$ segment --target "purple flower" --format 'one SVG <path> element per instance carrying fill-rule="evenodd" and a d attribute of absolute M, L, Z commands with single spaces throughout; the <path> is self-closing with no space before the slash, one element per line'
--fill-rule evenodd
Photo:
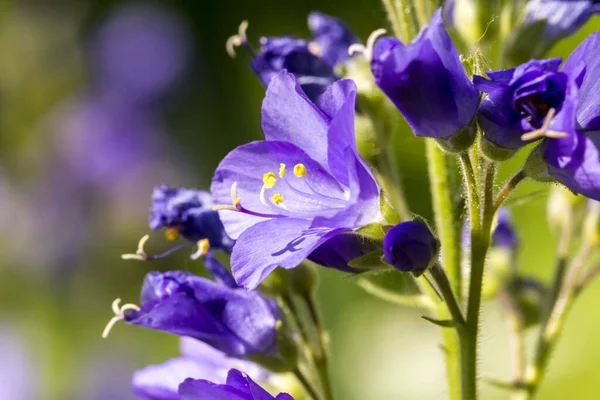
<path fill-rule="evenodd" d="M 542 29 L 542 34 L 540 48 L 543 49 L 543 53 L 532 56 L 542 55 L 553 45 L 559 40 L 573 34 L 583 26 L 594 13 L 600 13 L 600 2 L 596 0 L 530 0 L 526 7 L 524 25 L 526 27 L 535 25 L 539 25 Z"/>
<path fill-rule="evenodd" d="M 189 37 L 181 22 L 176 16 L 161 8 L 145 6 L 125 8 L 100 29 L 93 45 L 96 73 L 99 84 L 108 91 L 134 101 L 154 98 L 161 95 L 170 86 L 181 73 L 189 56 Z"/>
<path fill-rule="evenodd" d="M 485 134 L 484 138 L 500 148 L 516 149 L 521 147 L 531 142 L 522 139 L 523 134 L 538 130 L 543 126 L 551 109 L 555 114 L 548 128 L 554 131 L 565 132 L 574 131 L 575 123 L 572 104 L 576 101 L 576 88 L 574 83 L 567 73 L 558 70 L 562 59 L 556 58 L 547 60 L 532 60 L 515 68 L 507 70 L 488 72 L 489 80 L 478 76 L 473 77 L 475 84 L 478 89 L 489 94 L 481 103 L 478 117 L 480 125 Z M 564 103 L 570 106 L 563 107 Z"/>
<path fill-rule="evenodd" d="M 205 399 L 216 400 L 294 400 L 289 394 L 281 393 L 274 397 L 257 384 L 246 374 L 235 369 L 230 369 L 225 385 L 216 384 L 207 380 L 202 380 L 186 379 L 179 387 L 179 393 L 182 400 L 201 400 Z"/>
<path fill-rule="evenodd" d="M 338 79 L 334 72 L 335 65 L 348 59 L 348 47 L 358 41 L 355 36 L 341 20 L 316 12 L 309 14 L 308 23 L 310 29 L 313 34 L 313 40 L 309 41 L 295 38 L 290 36 L 278 37 L 264 37 L 260 39 L 261 48 L 259 54 L 255 56 L 250 65 L 266 87 L 272 78 L 284 69 L 293 74 L 310 100 L 316 100 L 321 93 L 333 82 Z"/>
<path fill-rule="evenodd" d="M 185 238 L 194 242 L 203 239 L 208 239 L 211 247 L 228 251 L 232 248 L 234 242 L 226 233 L 217 212 L 212 210 L 213 203 L 210 193 L 193 189 L 181 188 L 174 188 L 163 185 L 155 188 L 152 195 L 152 208 L 150 212 L 149 225 L 151 229 L 155 230 L 165 227 L 174 229 Z"/>
<path fill-rule="evenodd" d="M 358 235 L 352 234 L 340 234 L 331 238 L 314 250 L 308 257 L 309 260 L 323 266 L 336 269 L 341 271 L 354 273 L 360 271 L 355 268 L 350 267 L 348 264 L 353 260 L 375 250 L 375 245 Z"/>
<path fill-rule="evenodd" d="M 518 245 L 518 238 L 514 229 L 513 223 L 512 223 L 508 209 L 504 208 L 500 208 L 498 212 L 498 220 L 497 225 L 494 232 L 492 236 L 492 246 L 503 247 L 512 250 L 516 249 Z"/>
<path fill-rule="evenodd" d="M 600 50 L 600 31 L 592 34 L 581 44 L 571 54 L 564 65 L 562 71 L 570 76 L 578 88 L 571 90 L 577 94 L 571 96 L 577 99 L 570 105 L 569 117 L 573 119 L 577 128 L 567 131 L 568 137 L 560 139 L 546 139 L 542 145 L 542 153 L 545 161 L 548 165 L 548 173 L 571 190 L 600 201 L 600 152 L 598 148 L 600 136 L 600 58 L 596 56 Z"/>
<path fill-rule="evenodd" d="M 456 49 L 444 27 L 440 9 L 433 16 L 429 25 L 422 30 L 417 38 L 411 44 L 405 44 L 393 37 L 382 38 L 375 43 L 372 64 L 372 70 L 376 83 L 402 113 L 416 135 L 435 138 L 449 138 L 461 131 L 467 130 L 471 138 L 471 127 L 479 101 L 479 94 L 467 76 Z"/>
<path fill-rule="evenodd" d="M 439 246 L 438 242 L 428 227 L 424 223 L 417 221 L 407 221 L 399 224 L 393 227 L 386 233 L 383 243 L 383 250 L 386 261 L 395 268 L 403 272 L 414 272 L 419 273 L 425 271 L 437 257 Z"/>
<path fill-rule="evenodd" d="M 211 188 L 215 204 L 231 204 L 233 196 L 233 206 L 220 206 L 220 216 L 229 235 L 236 240 L 231 259 L 233 274 L 239 284 L 248 288 L 255 288 L 275 267 L 293 268 L 329 239 L 340 233 L 352 231 L 381 218 L 379 207 L 379 188 L 372 174 L 357 152 L 354 131 L 355 84 L 349 80 L 340 80 L 331 85 L 322 95 L 318 107 L 308 99 L 292 74 L 282 70 L 270 83 L 262 109 L 262 125 L 266 140 L 254 142 L 239 147 L 227 155 L 217 168 Z"/>
<path fill-rule="evenodd" d="M 126 322 L 183 336 L 188 336 L 205 342 L 228 355 L 241 358 L 249 355 L 274 353 L 277 349 L 276 336 L 276 324 L 279 318 L 277 310 L 257 292 L 249 292 L 240 288 L 231 288 L 183 271 L 171 271 L 166 273 L 152 272 L 147 274 L 142 289 L 140 311 L 130 310 L 125 317 Z"/>
<path fill-rule="evenodd" d="M 144 400 L 180 400 L 181 398 L 177 391 L 179 386 L 186 378 L 205 379 L 220 384 L 225 384 L 229 368 L 233 367 L 243 369 L 256 379 L 262 381 L 266 380 L 269 375 L 265 370 L 252 363 L 228 357 L 223 353 L 198 340 L 185 337 L 181 339 L 180 349 L 182 356 L 167 361 L 159 365 L 151 365 L 135 372 L 132 379 L 132 389 L 138 398 Z"/>

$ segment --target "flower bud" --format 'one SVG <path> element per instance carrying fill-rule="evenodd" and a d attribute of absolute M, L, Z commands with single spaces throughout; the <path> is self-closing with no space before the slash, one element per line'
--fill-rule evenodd
<path fill-rule="evenodd" d="M 318 282 L 318 278 L 315 266 L 307 263 L 303 263 L 295 268 L 288 271 L 290 276 L 291 290 L 301 295 L 311 295 L 316 288 Z"/>
<path fill-rule="evenodd" d="M 427 268 L 437 260 L 439 249 L 439 243 L 429 228 L 425 223 L 417 221 L 403 222 L 393 227 L 386 233 L 383 243 L 383 248 L 385 260 L 392 266 L 402 272 L 412 272 L 419 275 L 424 272 Z"/>
<path fill-rule="evenodd" d="M 551 229 L 555 234 L 559 234 L 567 222 L 574 226 L 578 226 L 582 221 L 583 214 L 585 210 L 585 206 L 586 197 L 575 194 L 563 186 L 553 185 L 550 189 L 547 206 L 547 217 Z"/>
<path fill-rule="evenodd" d="M 531 278 L 518 278 L 514 284 L 514 294 L 518 309 L 520 310 L 523 325 L 527 328 L 536 325 L 541 321 L 542 313 L 544 306 L 544 301 L 546 297 L 547 288 L 538 281 Z"/>

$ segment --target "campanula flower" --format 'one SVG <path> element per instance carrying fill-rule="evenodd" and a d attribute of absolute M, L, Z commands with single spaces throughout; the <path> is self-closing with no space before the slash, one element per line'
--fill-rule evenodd
<path fill-rule="evenodd" d="M 180 348 L 181 356 L 167 361 L 159 365 L 151 365 L 135 372 L 132 379 L 132 389 L 138 398 L 146 400 L 179 400 L 178 387 L 186 378 L 205 379 L 220 384 L 225 384 L 229 369 L 233 367 L 242 369 L 256 380 L 263 381 L 268 379 L 269 373 L 255 364 L 245 361 L 228 357 L 223 353 L 204 343 L 191 338 L 183 337 L 180 342 Z"/>
<path fill-rule="evenodd" d="M 196 242 L 203 239 L 208 239 L 211 248 L 229 251 L 233 245 L 233 240 L 227 236 L 217 212 L 212 210 L 213 203 L 209 192 L 185 188 L 175 188 L 163 185 L 155 188 L 152 195 L 152 207 L 150 211 L 149 223 L 150 229 L 157 230 L 163 228 L 168 228 L 172 229 L 171 233 L 182 236 L 189 241 Z"/>
<path fill-rule="evenodd" d="M 231 369 L 228 374 L 226 384 L 222 385 L 205 380 L 186 379 L 179 387 L 179 393 L 182 400 L 200 400 L 204 399 L 221 400 L 294 400 L 288 393 L 281 393 L 274 397 L 256 383 L 246 374 L 235 369 Z"/>
<path fill-rule="evenodd" d="M 321 93 L 333 82 L 338 79 L 334 71 L 334 66 L 349 59 L 348 50 L 349 46 L 358 41 L 356 37 L 341 20 L 318 12 L 312 12 L 308 18 L 308 24 L 313 36 L 312 40 L 304 40 L 289 36 L 277 37 L 264 37 L 260 39 L 260 50 L 251 63 L 251 67 L 259 77 L 264 85 L 268 85 L 272 78 L 284 69 L 293 74 L 308 97 L 312 100 L 316 100 Z"/>
<path fill-rule="evenodd" d="M 357 152 L 354 130 L 354 118 L 356 87 L 350 79 L 334 82 L 322 95 L 318 106 L 308 99 L 292 74 L 283 71 L 273 78 L 268 88 L 262 109 L 262 126 L 266 140 L 253 142 L 239 147 L 228 154 L 216 169 L 211 188 L 214 202 L 224 206 L 216 206 L 229 236 L 237 240 L 231 260 L 233 274 L 239 284 L 250 289 L 255 288 L 275 267 L 293 268 L 329 239 L 340 233 L 352 231 L 381 219 L 379 207 L 379 188 L 371 172 Z"/>
<path fill-rule="evenodd" d="M 386 261 L 395 268 L 403 272 L 421 272 L 427 269 L 437 258 L 439 247 L 438 241 L 427 226 L 423 223 L 418 221 L 407 221 L 394 226 L 386 234 L 383 241 L 383 250 Z"/>
<path fill-rule="evenodd" d="M 600 13 L 600 3 L 596 0 L 529 0 L 524 11 L 523 22 L 515 30 L 509 39 L 507 52 L 513 59 L 532 58 L 544 57 L 556 42 L 577 32 L 589 19 L 594 13 Z"/>
<path fill-rule="evenodd" d="M 165 273 L 151 272 L 146 275 L 141 294 L 141 304 L 138 310 L 134 309 L 127 312 L 124 316 L 125 322 L 182 336 L 188 336 L 205 342 L 226 354 L 233 357 L 243 357 L 256 354 L 271 354 L 277 351 L 276 332 L 276 324 L 279 319 L 278 310 L 257 292 L 250 292 L 240 288 L 231 288 L 183 271 L 170 271 Z"/>
<path fill-rule="evenodd" d="M 376 83 L 402 113 L 416 135 L 447 140 L 460 132 L 466 132 L 471 141 L 467 140 L 467 146 L 473 139 L 472 124 L 479 102 L 479 93 L 469 79 L 459 58 L 458 53 L 443 25 L 440 9 L 433 16 L 429 26 L 425 27 L 412 43 L 405 44 L 393 37 L 386 37 L 378 40 L 374 48 L 371 67 Z"/>

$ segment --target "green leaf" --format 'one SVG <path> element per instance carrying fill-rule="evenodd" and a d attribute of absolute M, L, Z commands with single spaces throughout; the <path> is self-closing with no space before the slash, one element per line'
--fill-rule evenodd
<path fill-rule="evenodd" d="M 356 235 L 357 234 L 367 239 L 380 242 L 382 241 L 385 235 L 382 224 L 378 223 L 372 223 L 367 225 L 366 225 L 356 231 Z"/>
<path fill-rule="evenodd" d="M 391 205 L 382 190 L 380 197 L 380 208 L 382 215 L 384 219 L 387 223 L 392 225 L 396 225 L 402 222 L 400 216 L 396 211 Z"/>
<path fill-rule="evenodd" d="M 432 323 L 441 327 L 447 328 L 451 328 L 456 327 L 456 322 L 453 320 L 439 320 L 426 316 L 422 316 L 420 317 Z"/>
<path fill-rule="evenodd" d="M 348 265 L 353 268 L 362 269 L 366 269 L 370 270 L 374 269 L 378 269 L 378 270 L 390 268 L 390 266 L 382 260 L 382 249 L 378 249 L 364 255 L 354 259 L 349 262 Z"/>

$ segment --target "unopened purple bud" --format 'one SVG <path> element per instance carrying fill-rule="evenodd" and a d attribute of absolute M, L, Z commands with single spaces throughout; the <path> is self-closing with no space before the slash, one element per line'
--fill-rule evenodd
<path fill-rule="evenodd" d="M 427 226 L 423 223 L 418 221 L 409 221 L 400 223 L 389 230 L 384 237 L 383 246 L 384 255 L 387 262 L 395 268 L 403 272 L 421 272 L 428 268 L 432 262 L 437 258 L 438 248 L 438 241 Z"/>

